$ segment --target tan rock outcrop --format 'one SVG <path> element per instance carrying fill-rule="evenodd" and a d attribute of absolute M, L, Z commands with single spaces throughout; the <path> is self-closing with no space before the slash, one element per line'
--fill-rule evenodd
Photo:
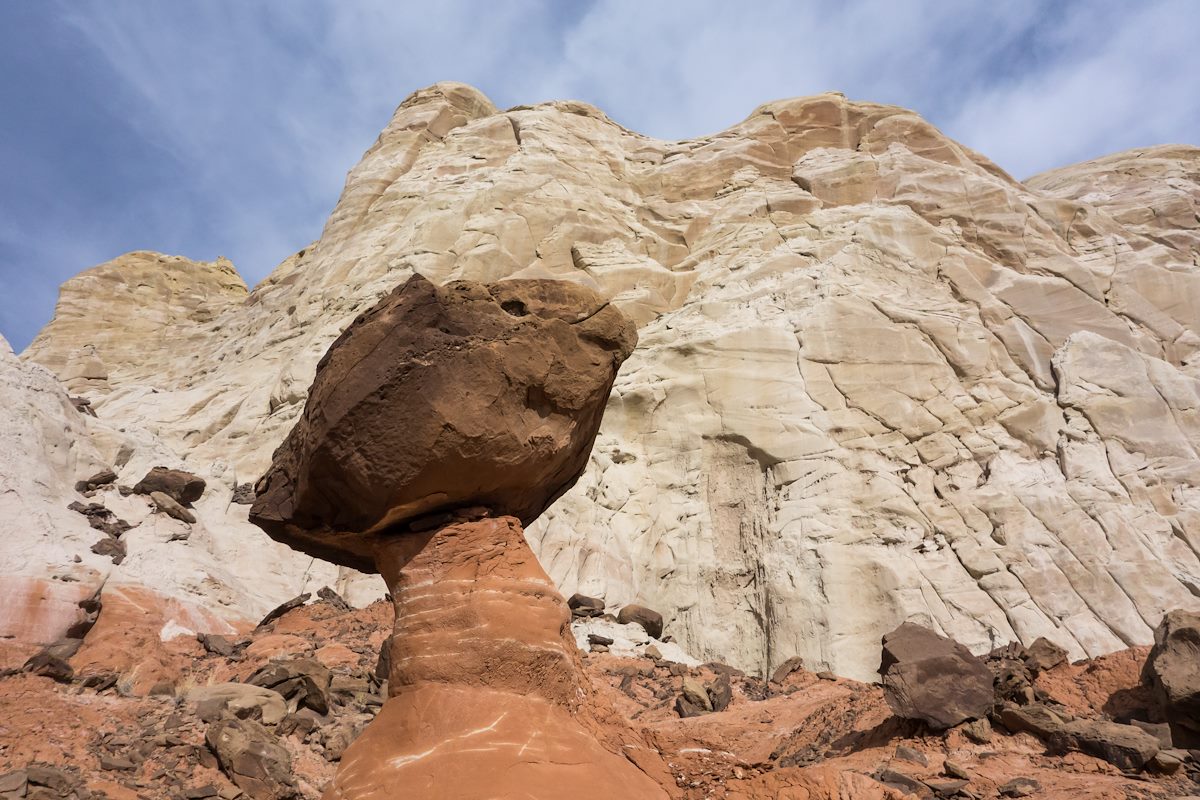
<path fill-rule="evenodd" d="M 638 320 L 640 344 L 616 382 L 588 471 L 526 534 L 559 589 L 603 598 L 614 609 L 635 601 L 664 613 L 670 633 L 700 659 L 718 658 L 763 675 L 796 654 L 812 668 L 872 678 L 880 635 L 910 618 L 983 652 L 1002 642 L 1048 637 L 1077 658 L 1146 642 L 1166 609 L 1200 607 L 1200 496 L 1194 488 L 1200 328 L 1195 210 L 1200 204 L 1200 149 L 1178 146 L 1130 151 L 1019 182 L 906 110 L 827 95 L 768 103 L 725 132 L 689 141 L 661 142 L 624 129 L 590 106 L 565 101 L 499 111 L 480 93 L 458 84 L 441 84 L 411 95 L 355 169 L 319 241 L 291 258 L 243 299 L 189 268 L 174 272 L 215 297 L 211 321 L 189 315 L 178 334 L 147 338 L 139 314 L 163 320 L 177 295 L 156 282 L 140 294 L 88 295 L 69 283 L 57 317 L 24 356 L 65 375 L 68 361 L 87 361 L 92 387 L 80 386 L 103 419 L 155 434 L 211 486 L 197 516 L 229 548 L 247 540 L 244 518 L 219 506 L 236 485 L 257 478 L 298 417 L 320 356 L 351 320 L 416 271 L 436 282 L 555 276 L 590 286 Z"/>

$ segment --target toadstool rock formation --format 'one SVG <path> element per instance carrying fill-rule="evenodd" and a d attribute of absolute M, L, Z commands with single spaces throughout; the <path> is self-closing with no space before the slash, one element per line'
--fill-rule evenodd
<path fill-rule="evenodd" d="M 666 797 L 661 787 L 625 756 L 628 747 L 647 751 L 628 730 L 625 739 L 597 724 L 586 702 L 589 695 L 570 627 L 571 613 L 525 541 L 520 522 L 534 520 L 583 470 L 617 371 L 637 343 L 633 322 L 587 287 L 542 279 L 486 284 L 459 281 L 439 287 L 415 275 L 348 327 L 321 361 L 304 413 L 259 484 L 250 518 L 274 537 L 320 557 L 382 573 L 395 602 L 388 700 L 378 718 L 347 752 L 328 798 L 355 800 L 390 797 L 398 785 L 411 797 L 468 798 L 485 796 Z"/>
<path fill-rule="evenodd" d="M 873 681 L 881 635 L 914 618 L 982 654 L 1007 641 L 1054 640 L 1075 660 L 1153 642 L 1153 628 L 1170 608 L 1200 610 L 1200 457 L 1196 414 L 1200 368 L 1200 148 L 1180 144 L 1143 147 L 1018 180 L 909 110 L 827 94 L 768 102 L 720 133 L 672 142 L 641 136 L 582 102 L 558 101 L 501 110 L 471 86 L 443 82 L 411 94 L 353 170 L 320 238 L 288 258 L 247 294 L 225 264 L 133 253 L 92 268 L 64 284 L 55 318 L 22 356 L 73 382 L 104 421 L 162 444 L 180 465 L 209 481 L 196 513 L 207 534 L 193 537 L 172 561 L 208 573 L 191 582 L 210 607 L 260 615 L 290 597 L 328 583 L 357 602 L 383 592 L 379 583 L 326 564 L 313 584 L 311 560 L 279 547 L 266 557 L 242 506 L 225 502 L 238 486 L 259 478 L 301 413 L 319 359 L 350 322 L 414 272 L 436 281 L 558 277 L 600 290 L 639 324 L 639 346 L 619 376 L 585 476 L 527 530 L 531 545 L 561 591 L 603 598 L 615 610 L 634 601 L 664 613 L 687 652 L 765 676 L 795 655 L 813 668 Z M 0 519 L 4 570 L 28 549 L 29 527 Z M 155 585 L 135 536 L 121 574 Z"/>

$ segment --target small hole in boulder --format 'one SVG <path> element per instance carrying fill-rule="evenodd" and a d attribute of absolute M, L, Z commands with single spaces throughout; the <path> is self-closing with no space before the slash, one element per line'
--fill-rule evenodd
<path fill-rule="evenodd" d="M 506 300 L 501 305 L 502 310 L 513 316 L 524 316 L 529 313 L 524 303 L 518 300 Z"/>

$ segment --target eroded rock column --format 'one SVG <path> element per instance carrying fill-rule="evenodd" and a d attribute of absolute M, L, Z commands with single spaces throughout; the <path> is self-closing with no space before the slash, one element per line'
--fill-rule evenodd
<path fill-rule="evenodd" d="M 379 716 L 345 754 L 334 786 L 326 796 L 331 800 L 364 800 L 394 797 L 401 787 L 405 797 L 472 798 L 485 797 L 666 798 L 666 792 L 628 759 L 602 746 L 596 735 L 605 736 L 585 705 L 589 695 L 569 630 L 570 614 L 565 603 L 527 545 L 519 521 L 511 517 L 458 521 L 432 532 L 399 536 L 380 545 L 377 563 L 392 592 L 396 610 L 388 700 Z"/>

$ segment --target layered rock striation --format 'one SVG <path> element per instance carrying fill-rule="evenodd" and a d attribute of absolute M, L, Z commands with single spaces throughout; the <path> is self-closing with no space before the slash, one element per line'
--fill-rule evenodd
<path fill-rule="evenodd" d="M 611 720 L 597 721 L 595 693 L 581 668 L 566 604 L 530 550 L 515 517 L 458 522 L 381 547 L 379 561 L 397 607 L 391 650 L 388 699 L 379 715 L 344 755 L 327 800 L 366 800 L 391 797 L 400 785 L 413 797 L 493 797 L 668 798 L 668 794 L 638 764 L 654 763 L 659 773 L 668 774 L 661 757 L 634 732 Z"/>
<path fill-rule="evenodd" d="M 555 277 L 591 287 L 637 321 L 640 345 L 617 380 L 585 476 L 525 533 L 559 589 L 659 609 L 673 635 L 701 659 L 718 658 L 764 675 L 791 657 L 846 675 L 873 677 L 880 635 L 911 619 L 983 652 L 1005 641 L 1049 638 L 1077 658 L 1149 642 L 1167 609 L 1200 607 L 1199 459 L 1200 269 L 1200 149 L 1175 145 L 1129 151 L 1019 182 L 907 110 L 827 95 L 768 103 L 725 132 L 693 140 L 662 142 L 622 128 L 590 105 L 564 101 L 498 111 L 478 90 L 442 83 L 409 96 L 355 169 L 318 242 L 294 255 L 245 297 L 219 267 L 163 260 L 154 268 L 170 274 L 132 293 L 96 276 L 145 270 L 145 256 L 126 256 L 65 284 L 55 319 L 23 356 L 74 380 L 68 364 L 89 363 L 80 390 L 104 420 L 153 435 L 209 482 L 214 504 L 266 470 L 272 452 L 298 420 L 319 358 L 349 323 L 415 272 L 434 282 Z M 199 505 L 201 523 L 244 541 L 245 507 L 216 510 Z M 181 335 L 145 336 L 141 318 L 174 320 Z"/>

